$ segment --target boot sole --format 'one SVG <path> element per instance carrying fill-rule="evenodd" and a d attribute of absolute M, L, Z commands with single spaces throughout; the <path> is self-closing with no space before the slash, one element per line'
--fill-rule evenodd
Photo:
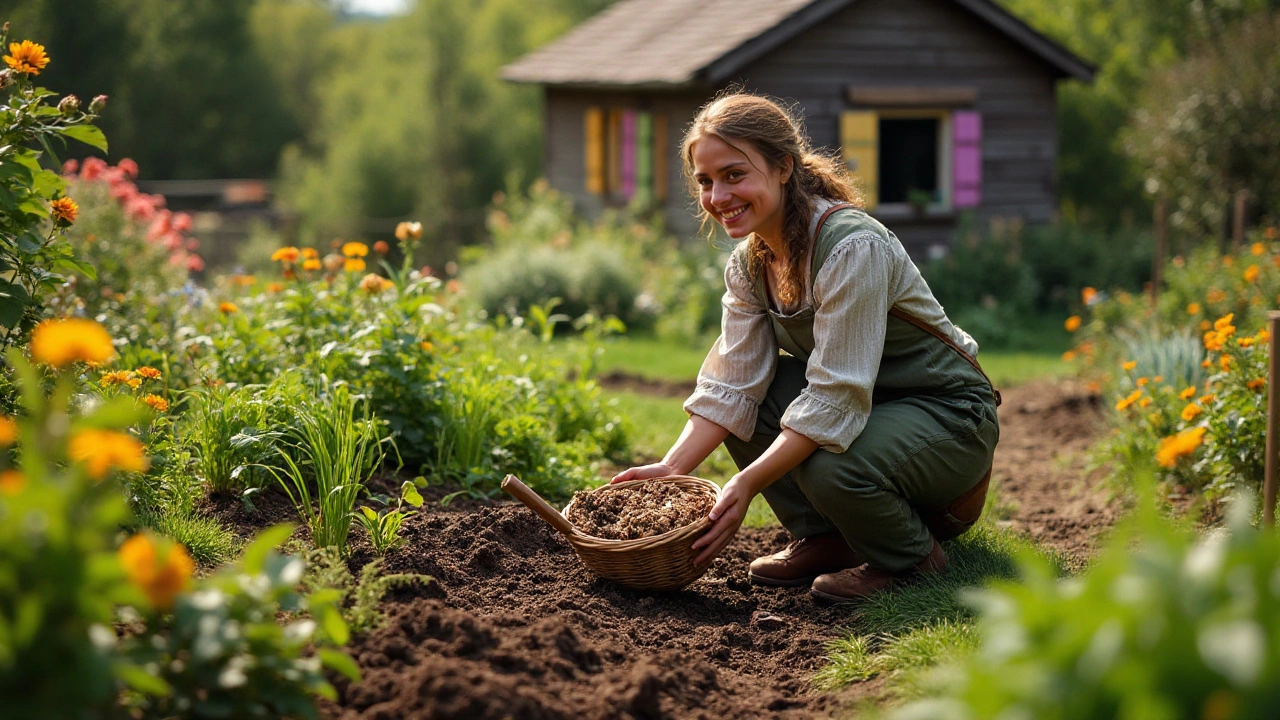
<path fill-rule="evenodd" d="M 783 579 L 770 578 L 757 575 L 749 571 L 748 576 L 751 583 L 759 585 L 777 587 L 797 587 L 811 584 L 818 575 L 787 580 Z"/>
<path fill-rule="evenodd" d="M 849 605 L 856 604 L 864 602 L 867 598 L 863 596 L 852 597 L 848 597 L 830 594 L 818 590 L 810 589 L 810 596 L 816 599 L 836 604 Z"/>

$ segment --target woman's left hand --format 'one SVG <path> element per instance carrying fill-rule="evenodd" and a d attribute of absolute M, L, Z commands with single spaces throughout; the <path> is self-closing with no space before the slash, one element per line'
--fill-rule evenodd
<path fill-rule="evenodd" d="M 749 489 L 748 484 L 741 479 L 741 475 L 735 475 L 723 488 L 720 499 L 710 512 L 708 517 L 714 524 L 692 544 L 694 550 L 704 549 L 694 560 L 694 565 L 700 568 L 709 563 L 724 549 L 733 538 L 743 522 L 748 507 L 755 493 Z"/>

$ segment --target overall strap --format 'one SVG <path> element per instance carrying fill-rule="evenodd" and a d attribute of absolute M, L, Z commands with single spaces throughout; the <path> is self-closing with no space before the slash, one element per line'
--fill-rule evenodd
<path fill-rule="evenodd" d="M 895 307 L 891 307 L 889 311 L 890 315 L 913 325 L 920 329 L 933 335 L 955 351 L 979 372 L 992 388 L 997 406 L 1001 405 L 1002 399 L 1000 392 L 995 388 L 994 384 L 982 369 L 976 358 L 969 354 L 950 338 L 930 324 Z M 828 208 L 820 218 L 814 234 L 815 240 L 815 249 L 817 246 L 816 239 L 820 234 L 827 220 L 835 212 L 847 209 L 857 209 L 852 203 L 839 203 Z M 815 257 L 815 268 L 819 265 Z"/>

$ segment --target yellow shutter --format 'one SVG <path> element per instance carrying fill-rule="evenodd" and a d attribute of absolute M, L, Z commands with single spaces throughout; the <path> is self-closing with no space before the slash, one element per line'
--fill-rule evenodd
<path fill-rule="evenodd" d="M 840 138 L 843 151 L 843 158 L 851 172 L 860 182 L 868 208 L 874 208 L 878 202 L 878 115 L 872 111 L 850 111 L 840 114 Z"/>
<path fill-rule="evenodd" d="M 599 195 L 605 192 L 605 181 L 604 112 L 598 108 L 587 108 L 584 121 L 585 127 L 585 188 L 587 192 Z"/>

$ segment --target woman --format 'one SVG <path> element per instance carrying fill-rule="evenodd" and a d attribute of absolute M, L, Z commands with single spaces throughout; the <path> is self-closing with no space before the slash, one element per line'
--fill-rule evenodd
<path fill-rule="evenodd" d="M 938 541 L 963 532 L 980 514 L 998 434 L 995 389 L 976 364 L 977 343 L 950 322 L 896 237 L 861 210 L 860 197 L 841 164 L 813 152 L 799 125 L 774 101 L 742 92 L 719 97 L 702 108 L 683 140 L 682 157 L 705 219 L 719 223 L 739 244 L 726 267 L 722 333 L 703 364 L 695 391 L 683 406 L 691 418 L 662 462 L 620 472 L 613 482 L 690 473 L 723 441 L 739 469 L 710 513 L 712 527 L 694 543 L 696 566 L 710 563 L 737 533 L 752 497 L 761 492 L 794 539 L 783 551 L 752 561 L 749 574 L 754 583 L 785 586 L 810 585 L 815 598 L 853 602 L 916 574 L 943 571 L 948 560 Z"/>

